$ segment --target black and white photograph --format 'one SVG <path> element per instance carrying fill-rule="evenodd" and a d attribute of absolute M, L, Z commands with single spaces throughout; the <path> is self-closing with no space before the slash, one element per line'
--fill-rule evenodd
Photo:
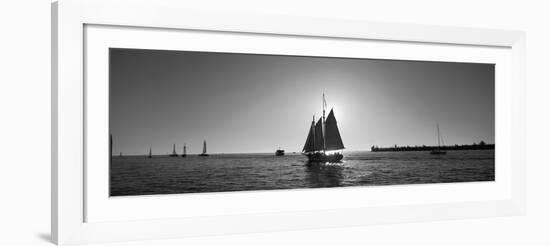
<path fill-rule="evenodd" d="M 466 182 L 490 182 L 495 180 L 495 64 L 371 59 L 339 57 L 316 57 L 302 56 L 111 48 L 109 52 L 109 121 L 110 161 L 110 196 L 123 196 L 268 190 L 428 184 Z"/>
<path fill-rule="evenodd" d="M 548 66 L 550 17 L 546 1 L 471 1 L 384 1 L 244 0 L 232 1 L 24 0 L 6 2 L 3 7 L 2 134 L 2 210 L 2 245 L 47 246 L 55 245 L 142 246 L 208 245 L 251 246 L 421 245 L 426 246 L 522 245 L 532 242 L 550 246 L 550 237 L 546 236 L 550 219 L 550 165 L 546 154 L 550 132 Z"/>

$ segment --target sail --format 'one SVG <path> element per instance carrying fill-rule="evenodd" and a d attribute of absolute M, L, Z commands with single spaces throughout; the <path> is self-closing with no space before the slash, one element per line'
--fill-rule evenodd
<path fill-rule="evenodd" d="M 323 136 L 323 124 L 322 119 L 319 119 L 315 126 L 315 130 L 314 134 L 315 138 L 314 145 L 314 150 L 319 151 L 317 150 L 322 150 L 324 149 Z"/>
<path fill-rule="evenodd" d="M 305 144 L 302 151 L 305 152 L 309 152 L 314 151 L 315 134 L 314 121 L 312 121 L 312 122 L 308 136 Z"/>
<path fill-rule="evenodd" d="M 206 141 L 204 141 L 203 144 L 203 150 L 202 154 L 206 154 L 207 152 L 207 148 Z"/>
<path fill-rule="evenodd" d="M 183 155 L 186 155 L 186 145 L 184 145 L 183 151 Z"/>
<path fill-rule="evenodd" d="M 325 149 L 328 150 L 337 150 L 344 149 L 344 147 L 337 125 L 337 123 L 333 110 L 331 110 L 325 122 Z"/>

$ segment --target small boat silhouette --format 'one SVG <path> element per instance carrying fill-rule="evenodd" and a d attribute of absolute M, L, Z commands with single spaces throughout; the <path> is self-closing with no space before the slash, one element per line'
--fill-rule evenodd
<path fill-rule="evenodd" d="M 277 156 L 283 156 L 285 155 L 285 151 L 279 147 L 276 151 L 275 154 Z"/>
<path fill-rule="evenodd" d="M 177 157 L 178 155 L 176 151 L 176 147 L 174 143 L 173 145 L 173 149 L 172 154 L 169 155 L 169 157 Z"/>
<path fill-rule="evenodd" d="M 207 153 L 207 147 L 206 140 L 204 140 L 203 145 L 203 150 L 201 154 L 198 155 L 200 156 L 209 156 Z"/>
<path fill-rule="evenodd" d="M 184 144 L 183 148 L 183 152 L 182 157 L 186 157 L 187 156 L 186 151 L 186 144 Z"/>
<path fill-rule="evenodd" d="M 438 147 L 434 148 L 430 153 L 432 155 L 445 155 L 446 153 L 446 151 L 441 150 L 441 141 L 439 125 L 437 122 L 437 133 L 438 143 Z"/>

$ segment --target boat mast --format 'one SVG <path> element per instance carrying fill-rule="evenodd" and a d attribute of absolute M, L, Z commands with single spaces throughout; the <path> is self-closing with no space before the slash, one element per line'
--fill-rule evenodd
<path fill-rule="evenodd" d="M 323 91 L 323 116 L 322 120 L 323 142 L 323 151 L 325 154 L 326 145 L 325 128 L 325 107 L 326 105 L 325 94 Z"/>
<path fill-rule="evenodd" d="M 315 150 L 315 145 L 316 147 L 315 142 L 316 142 L 315 139 L 316 141 L 315 137 L 316 133 L 315 135 L 315 115 L 313 115 L 313 117 L 312 126 L 311 126 L 313 130 L 313 136 L 312 134 L 313 140 L 313 153 Z"/>
<path fill-rule="evenodd" d="M 440 145 L 440 134 L 439 125 L 437 122 L 437 130 L 438 144 L 438 148 L 442 147 Z"/>

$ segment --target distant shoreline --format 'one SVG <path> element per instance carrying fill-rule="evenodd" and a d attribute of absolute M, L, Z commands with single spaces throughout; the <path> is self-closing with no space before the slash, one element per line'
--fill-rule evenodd
<path fill-rule="evenodd" d="M 211 156 L 229 155 L 227 156 L 235 155 L 271 155 L 275 156 L 274 152 L 248 152 L 244 153 L 209 153 L 210 157 Z M 132 154 L 124 155 L 124 154 L 121 156 L 117 154 L 113 154 L 112 157 L 146 157 L 149 155 L 145 154 Z M 152 157 L 170 157 L 169 154 L 153 154 Z M 287 152 L 286 155 L 300 155 L 303 153 L 301 152 Z M 187 154 L 186 157 L 196 157 L 200 155 L 201 154 Z M 178 156 L 172 157 L 170 158 L 185 158 L 180 155 L 179 153 Z"/>
<path fill-rule="evenodd" d="M 430 151 L 434 149 L 447 150 L 488 150 L 495 149 L 495 144 L 487 144 L 482 141 L 480 143 L 476 143 L 469 145 L 458 145 L 436 146 L 403 146 L 385 147 L 371 146 L 371 152 L 388 152 L 411 151 Z"/>
<path fill-rule="evenodd" d="M 376 149 L 366 150 L 350 150 L 344 151 L 349 153 L 352 152 L 395 152 L 418 151 L 430 151 L 438 147 L 434 146 L 398 146 L 396 147 L 385 147 Z M 463 145 L 458 145 L 458 149 L 456 146 L 441 146 L 440 149 L 443 150 L 495 150 L 495 144 L 488 144 L 485 146 Z M 249 155 L 271 155 L 275 156 L 275 153 L 265 152 L 259 152 L 257 153 L 213 153 L 208 155 L 215 157 L 218 156 L 226 156 Z M 161 157 L 172 158 L 176 159 L 179 158 L 185 158 L 180 155 L 176 157 L 170 157 L 169 154 L 160 154 L 158 155 L 152 155 L 153 158 L 157 158 Z M 126 157 L 149 157 L 145 154 L 143 155 L 125 155 L 121 156 L 117 155 L 112 155 L 113 158 Z M 302 152 L 291 152 L 286 154 L 291 156 L 294 155 L 302 155 Z M 198 157 L 200 154 L 187 154 L 187 157 Z"/>

